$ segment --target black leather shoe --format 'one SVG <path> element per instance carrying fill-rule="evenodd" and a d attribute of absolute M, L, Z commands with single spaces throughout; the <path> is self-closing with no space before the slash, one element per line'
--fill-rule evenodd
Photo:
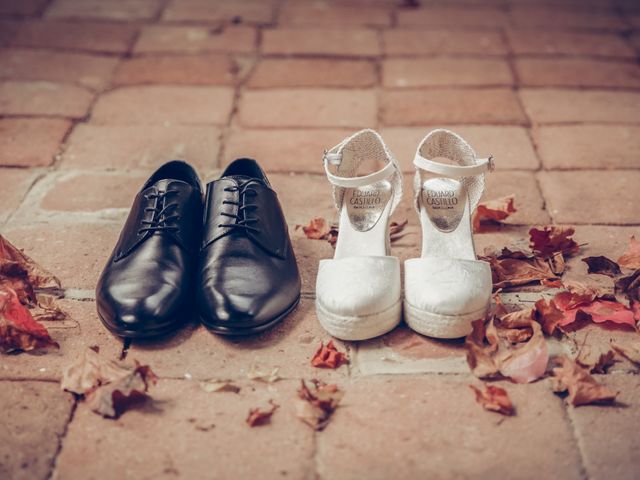
<path fill-rule="evenodd" d="M 104 325 L 117 335 L 133 338 L 149 337 L 164 334 L 179 326 L 182 320 L 188 317 L 189 307 L 195 297 L 193 291 L 201 235 L 203 202 L 201 187 L 197 174 L 190 165 L 181 161 L 173 161 L 165 164 L 150 177 L 136 197 L 125 225 L 114 250 L 97 284 L 96 295 L 98 313 Z"/>
<path fill-rule="evenodd" d="M 207 185 L 205 204 L 205 222 L 200 260 L 200 278 L 197 290 L 198 298 L 197 303 L 202 322 L 216 333 L 232 335 L 242 335 L 260 332 L 277 323 L 293 310 L 299 301 L 301 284 L 296 261 L 289 237 L 288 230 L 276 193 L 271 187 L 265 174 L 255 160 L 245 158 L 236 160 L 230 164 L 219 179 Z"/>

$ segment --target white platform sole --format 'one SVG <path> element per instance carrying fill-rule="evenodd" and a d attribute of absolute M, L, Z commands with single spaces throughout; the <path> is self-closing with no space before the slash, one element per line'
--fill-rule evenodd
<path fill-rule="evenodd" d="M 400 323 L 402 314 L 402 301 L 399 299 L 395 304 L 380 312 L 359 316 L 345 316 L 336 314 L 328 311 L 316 299 L 316 311 L 319 322 L 328 333 L 337 338 L 343 340 L 352 341 L 365 340 L 380 336 L 392 330 Z"/>
<path fill-rule="evenodd" d="M 472 322 L 476 320 L 485 318 L 490 307 L 489 303 L 485 308 L 461 315 L 447 315 L 437 314 L 414 307 L 405 301 L 404 304 L 404 313 L 405 321 L 411 329 L 423 335 L 436 338 L 449 339 L 459 338 L 467 336 L 472 330 Z"/>

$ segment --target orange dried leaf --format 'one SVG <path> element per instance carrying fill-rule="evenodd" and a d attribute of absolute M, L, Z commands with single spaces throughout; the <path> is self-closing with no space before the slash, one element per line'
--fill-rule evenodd
<path fill-rule="evenodd" d="M 6 287 L 0 287 L 0 352 L 25 351 L 29 351 L 37 349 L 50 347 L 59 348 L 59 345 L 53 341 L 45 327 L 36 321 L 26 307 L 20 303 L 17 293 L 11 289 Z"/>
<path fill-rule="evenodd" d="M 477 233 L 482 232 L 482 222 L 494 222 L 498 223 L 508 218 L 513 213 L 517 211 L 514 205 L 515 195 L 514 194 L 484 202 L 480 202 L 473 217 L 473 231 Z"/>
<path fill-rule="evenodd" d="M 636 240 L 635 236 L 631 236 L 629 242 L 629 246 L 627 250 L 617 261 L 618 265 L 624 268 L 635 269 L 640 269 L 640 241 Z"/>
<path fill-rule="evenodd" d="M 271 418 L 273 414 L 280 406 L 270 401 L 271 407 L 270 409 L 264 409 L 258 408 L 250 409 L 249 413 L 246 419 L 246 423 L 251 427 L 259 426 L 264 425 L 269 423 Z"/>
<path fill-rule="evenodd" d="M 617 393 L 600 384 L 589 374 L 587 370 L 577 364 L 564 356 L 560 358 L 561 366 L 553 369 L 554 383 L 554 391 L 559 392 L 569 391 L 568 401 L 573 405 L 577 406 L 598 403 L 611 403 L 615 400 Z"/>
<path fill-rule="evenodd" d="M 343 396 L 343 392 L 339 390 L 337 386 L 333 384 L 329 384 L 316 380 L 313 381 L 313 387 L 309 388 L 305 382 L 301 379 L 301 386 L 298 390 L 298 399 L 296 403 L 296 416 L 302 421 L 310 426 L 315 430 L 323 430 L 329 422 L 331 416 L 339 404 Z"/>
<path fill-rule="evenodd" d="M 64 390 L 83 396 L 92 410 L 105 417 L 116 418 L 128 407 L 133 404 L 146 399 L 149 385 L 156 383 L 157 377 L 148 366 L 136 362 L 132 365 L 105 359 L 94 349 L 89 348 L 63 371 L 61 385 Z"/>
<path fill-rule="evenodd" d="M 523 285 L 550 279 L 555 279 L 556 275 L 549 265 L 545 260 L 538 258 L 523 259 L 519 258 L 510 258 L 484 257 L 483 259 L 489 263 L 491 268 L 492 274 L 493 285 L 495 289 Z"/>
<path fill-rule="evenodd" d="M 558 308 L 553 300 L 548 301 L 544 299 L 541 299 L 535 302 L 535 313 L 534 318 L 541 326 L 545 334 L 552 335 L 558 326 L 564 318 L 563 312 Z"/>
<path fill-rule="evenodd" d="M 571 237 L 576 231 L 570 227 L 553 226 L 544 226 L 542 229 L 534 228 L 529 229 L 530 241 L 530 246 L 535 253 L 545 258 L 547 258 L 559 252 L 565 255 L 569 255 L 575 253 L 579 250 L 579 246 Z"/>
<path fill-rule="evenodd" d="M 515 411 L 514 407 L 505 389 L 490 385 L 485 385 L 483 390 L 473 385 L 468 385 L 475 393 L 476 401 L 487 410 L 496 412 L 508 416 L 514 415 Z"/>
<path fill-rule="evenodd" d="M 330 230 L 329 224 L 325 219 L 320 217 L 316 217 L 311 220 L 306 226 L 297 225 L 296 228 L 302 228 L 303 231 L 306 237 L 310 239 L 325 239 Z"/>
<path fill-rule="evenodd" d="M 348 363 L 348 359 L 345 353 L 338 351 L 331 339 L 326 346 L 321 342 L 311 361 L 312 366 L 319 368 L 328 368 L 335 369 L 339 367 L 343 364 Z"/>

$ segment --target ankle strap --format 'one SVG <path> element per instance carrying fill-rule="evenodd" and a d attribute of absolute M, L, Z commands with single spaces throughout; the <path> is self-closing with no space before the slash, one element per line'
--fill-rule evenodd
<path fill-rule="evenodd" d="M 328 180 L 335 186 L 346 188 L 355 188 L 370 185 L 379 181 L 389 178 L 397 171 L 394 163 L 390 161 L 381 169 L 369 175 L 354 177 L 346 177 L 338 176 L 330 172 L 328 164 L 339 165 L 341 161 L 341 154 L 333 153 L 325 153 L 323 159 L 324 167 Z"/>
<path fill-rule="evenodd" d="M 492 156 L 482 159 L 477 159 L 475 165 L 468 165 L 464 166 L 447 164 L 432 160 L 426 159 L 417 153 L 414 158 L 413 164 L 418 168 L 429 172 L 448 177 L 456 178 L 473 176 L 481 174 L 488 171 L 493 171 L 494 167 L 493 158 Z"/>

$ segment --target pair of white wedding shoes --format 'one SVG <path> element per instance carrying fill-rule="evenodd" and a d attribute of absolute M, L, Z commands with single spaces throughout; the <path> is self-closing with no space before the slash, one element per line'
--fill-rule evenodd
<path fill-rule="evenodd" d="M 457 338 L 467 335 L 472 329 L 471 322 L 485 317 L 490 305 L 492 288 L 491 272 L 488 263 L 477 260 L 472 234 L 471 217 L 484 190 L 484 173 L 493 169 L 491 159 L 478 159 L 469 144 L 453 132 L 442 129 L 432 131 L 420 142 L 413 162 L 416 168 L 414 184 L 415 204 L 421 223 L 423 239 L 421 257 L 405 261 L 404 303 L 402 297 L 400 264 L 398 258 L 390 255 L 389 225 L 390 217 L 402 198 L 402 174 L 396 161 L 377 132 L 367 129 L 352 135 L 325 153 L 323 161 L 328 179 L 333 185 L 334 200 L 339 213 L 339 233 L 334 258 L 320 261 L 316 289 L 316 309 L 320 323 L 331 335 L 344 340 L 364 340 L 384 334 L 400 323 L 404 305 L 404 318 L 409 327 L 424 335 L 440 338 Z M 374 173 L 362 176 L 356 175 L 369 161 L 384 167 Z"/>

